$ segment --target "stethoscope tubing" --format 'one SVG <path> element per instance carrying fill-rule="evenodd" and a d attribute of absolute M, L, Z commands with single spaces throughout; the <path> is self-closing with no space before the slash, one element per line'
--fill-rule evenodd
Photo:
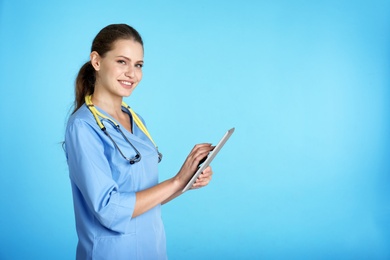
<path fill-rule="evenodd" d="M 115 125 L 109 120 L 105 120 L 107 121 L 117 130 L 131 147 L 135 150 L 136 154 L 133 158 L 129 158 L 124 155 L 122 151 L 114 140 L 108 132 L 106 128 L 102 129 L 102 130 L 105 134 L 112 142 L 116 148 L 122 156 L 124 158 L 131 164 L 133 164 L 140 161 L 142 157 L 140 152 L 138 150 L 130 141 L 123 132 L 120 128 L 120 126 L 119 125 Z M 101 123 L 104 125 L 102 121 L 106 119 L 101 119 Z"/>
<path fill-rule="evenodd" d="M 119 124 L 118 124 L 112 119 L 104 115 L 98 111 L 92 102 L 92 97 L 93 96 L 89 95 L 85 97 L 85 103 L 95 119 L 96 122 L 100 128 L 109 138 L 125 160 L 129 161 L 130 164 L 133 164 L 141 160 L 141 154 L 125 135 L 121 129 Z M 129 145 L 135 150 L 136 154 L 133 158 L 127 158 L 123 153 L 117 144 L 108 132 L 103 122 L 104 121 L 108 121 L 122 136 Z M 151 141 L 154 145 L 158 154 L 158 162 L 161 162 L 162 158 L 162 154 L 159 152 L 158 148 L 154 142 L 145 126 L 140 119 L 125 102 L 122 102 L 122 106 L 127 109 L 130 115 L 135 123 L 141 130 Z"/>

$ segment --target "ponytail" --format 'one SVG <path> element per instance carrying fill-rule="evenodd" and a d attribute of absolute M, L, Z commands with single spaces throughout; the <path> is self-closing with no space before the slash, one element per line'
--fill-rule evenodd
<path fill-rule="evenodd" d="M 76 79 L 75 86 L 75 94 L 74 109 L 72 113 L 72 114 L 76 112 L 85 102 L 85 100 L 84 102 L 85 96 L 93 94 L 94 90 L 95 80 L 96 80 L 95 71 L 90 61 L 84 64 L 81 68 Z"/>

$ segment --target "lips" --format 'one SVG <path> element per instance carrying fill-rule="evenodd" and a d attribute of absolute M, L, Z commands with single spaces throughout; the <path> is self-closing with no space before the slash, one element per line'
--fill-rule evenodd
<path fill-rule="evenodd" d="M 132 86 L 134 84 L 132 82 L 126 81 L 119 81 L 120 83 L 128 86 Z"/>
<path fill-rule="evenodd" d="M 119 80 L 119 82 L 123 87 L 128 88 L 132 88 L 132 87 L 134 84 L 134 82 L 127 81 L 123 80 Z"/>

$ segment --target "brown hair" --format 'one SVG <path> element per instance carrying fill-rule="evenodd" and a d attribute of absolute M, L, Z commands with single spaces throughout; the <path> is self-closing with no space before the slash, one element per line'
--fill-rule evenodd
<path fill-rule="evenodd" d="M 96 51 L 103 58 L 108 51 L 112 50 L 114 42 L 121 39 L 130 39 L 141 44 L 143 47 L 143 42 L 141 36 L 135 29 L 130 26 L 126 24 L 111 24 L 102 29 L 96 36 L 93 41 L 91 49 L 91 52 Z M 76 79 L 75 86 L 75 94 L 74 109 L 72 113 L 76 111 L 84 104 L 84 100 L 85 96 L 93 94 L 96 78 L 95 70 L 92 65 L 90 61 L 87 61 L 80 69 Z"/>

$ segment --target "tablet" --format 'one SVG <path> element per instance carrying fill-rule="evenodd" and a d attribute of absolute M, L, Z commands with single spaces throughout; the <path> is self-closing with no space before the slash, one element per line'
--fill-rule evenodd
<path fill-rule="evenodd" d="M 201 164 L 196 172 L 190 180 L 182 191 L 183 192 L 184 192 L 190 189 L 197 178 L 205 169 L 205 168 L 209 166 L 212 161 L 227 141 L 233 133 L 235 129 L 236 128 L 230 128 L 225 134 L 219 142 L 211 152 L 204 162 Z"/>

